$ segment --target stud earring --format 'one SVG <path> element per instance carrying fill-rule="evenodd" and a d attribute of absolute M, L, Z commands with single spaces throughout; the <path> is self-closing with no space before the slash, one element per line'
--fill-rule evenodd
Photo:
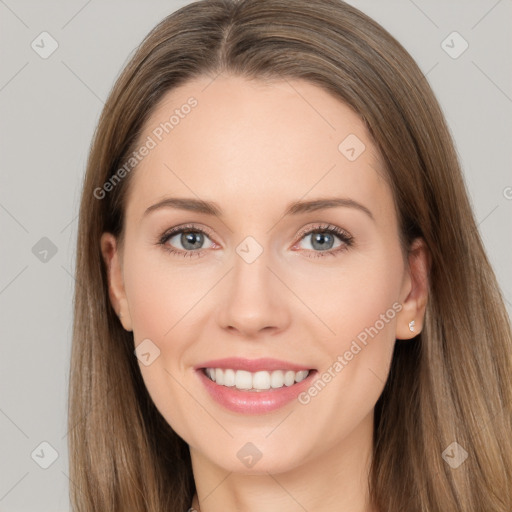
<path fill-rule="evenodd" d="M 411 332 L 415 332 L 415 322 L 413 319 L 410 323 L 409 321 L 409 328 Z"/>

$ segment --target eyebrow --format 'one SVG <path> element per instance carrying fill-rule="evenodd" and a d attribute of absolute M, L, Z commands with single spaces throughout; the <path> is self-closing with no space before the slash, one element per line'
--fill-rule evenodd
<path fill-rule="evenodd" d="M 298 201 L 290 203 L 285 210 L 284 216 L 301 214 L 329 208 L 344 207 L 353 208 L 363 212 L 373 220 L 375 220 L 371 211 L 365 206 L 349 198 L 330 197 L 306 201 Z M 178 198 L 170 197 L 162 200 L 146 209 L 143 216 L 145 216 L 154 211 L 163 208 L 170 208 L 179 209 L 221 217 L 222 215 L 222 209 L 214 202 L 191 198 Z"/>

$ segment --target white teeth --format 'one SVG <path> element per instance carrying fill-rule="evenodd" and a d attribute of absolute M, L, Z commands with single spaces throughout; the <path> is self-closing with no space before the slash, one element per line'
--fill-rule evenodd
<path fill-rule="evenodd" d="M 286 371 L 278 370 L 272 372 L 264 371 L 260 371 L 253 373 L 244 370 L 240 370 L 213 368 L 206 368 L 205 372 L 208 377 L 219 385 L 230 387 L 235 387 L 241 390 L 248 390 L 257 391 L 280 388 L 284 386 L 288 387 L 305 379 L 309 374 L 309 370 L 302 370 L 297 372 L 290 370 Z"/>
<path fill-rule="evenodd" d="M 223 384 L 226 386 L 230 387 L 235 386 L 236 380 L 236 376 L 234 371 L 230 369 L 225 369 L 227 370 L 224 370 L 223 378 L 224 378 Z"/>
<path fill-rule="evenodd" d="M 294 384 L 295 380 L 295 372 L 291 371 L 287 371 L 284 376 L 284 383 L 286 386 L 290 386 Z"/>
<path fill-rule="evenodd" d="M 278 370 L 273 372 L 272 373 L 270 377 L 271 385 L 272 388 L 279 388 L 283 386 L 284 382 L 284 375 L 282 371 Z"/>
<path fill-rule="evenodd" d="M 253 389 L 266 390 L 270 389 L 270 383 L 271 377 L 269 372 L 265 371 L 257 371 L 252 377 L 252 385 Z"/>
<path fill-rule="evenodd" d="M 252 388 L 252 376 L 250 372 L 240 370 L 235 373 L 235 387 L 238 389 L 242 389 L 247 390 Z M 223 382 L 215 381 L 219 384 L 223 384 Z M 215 371 L 217 372 L 220 370 L 218 369 Z"/>

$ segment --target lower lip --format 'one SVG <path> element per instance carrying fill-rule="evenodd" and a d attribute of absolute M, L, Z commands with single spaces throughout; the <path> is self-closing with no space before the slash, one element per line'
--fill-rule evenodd
<path fill-rule="evenodd" d="M 291 386 L 261 391 L 246 391 L 240 390 L 234 387 L 229 387 L 217 384 L 206 376 L 202 368 L 197 371 L 201 380 L 213 399 L 221 405 L 234 412 L 246 414 L 262 414 L 274 411 L 282 407 L 298 397 L 298 395 L 311 385 L 311 382 L 317 372 L 313 369 L 304 380 Z"/>

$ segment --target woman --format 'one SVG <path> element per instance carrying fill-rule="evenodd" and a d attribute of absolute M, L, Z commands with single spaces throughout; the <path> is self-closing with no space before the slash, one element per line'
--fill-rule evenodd
<path fill-rule="evenodd" d="M 72 502 L 77 511 L 281 510 L 352 511 L 510 511 L 512 507 L 511 329 L 496 279 L 483 249 L 448 129 L 433 93 L 414 61 L 394 38 L 360 11 L 338 0 L 206 0 L 186 6 L 162 21 L 145 39 L 115 84 L 102 114 L 92 146 L 83 189 L 78 240 L 74 333 L 70 385 L 70 461 Z"/>

